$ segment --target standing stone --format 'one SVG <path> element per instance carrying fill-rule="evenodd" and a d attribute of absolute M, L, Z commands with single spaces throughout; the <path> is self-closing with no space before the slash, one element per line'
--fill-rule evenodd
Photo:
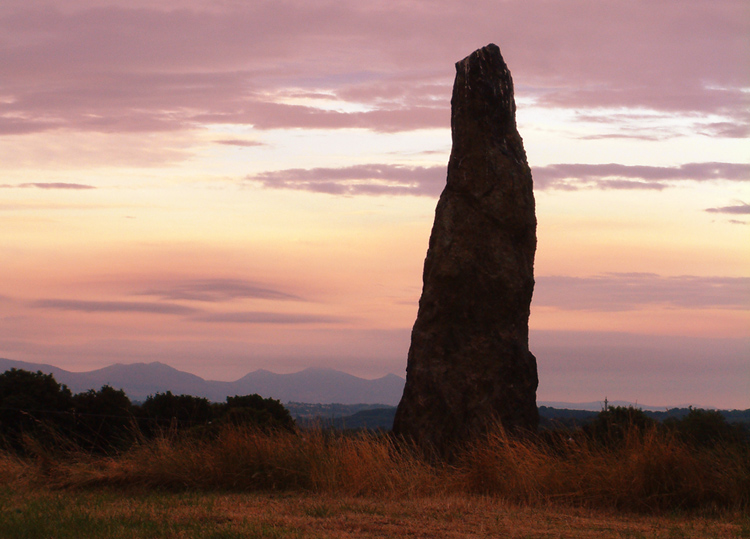
<path fill-rule="evenodd" d="M 528 348 L 528 321 L 534 283 L 533 266 L 536 243 L 536 220 L 532 178 L 521 139 L 516 127 L 512 77 L 496 45 L 490 44 L 457 63 L 451 105 L 452 147 L 445 188 L 438 202 L 424 267 L 423 289 L 408 356 L 406 384 L 395 418 L 393 432 L 416 441 L 421 447 L 449 456 L 460 444 L 483 432 L 492 423 L 498 420 L 509 430 L 537 429 L 536 391 L 538 383 L 536 360 Z"/>

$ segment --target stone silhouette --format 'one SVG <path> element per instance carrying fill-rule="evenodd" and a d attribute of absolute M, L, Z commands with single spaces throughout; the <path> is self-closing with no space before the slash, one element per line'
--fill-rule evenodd
<path fill-rule="evenodd" d="M 536 220 L 532 178 L 521 139 L 516 127 L 512 77 L 496 45 L 490 44 L 457 63 L 452 99 L 452 150 L 448 167 L 447 183 L 438 202 L 423 273 L 423 289 L 408 356 L 406 384 L 395 418 L 393 431 L 440 455 L 450 455 L 458 445 L 483 432 L 492 423 L 499 420 L 508 430 L 537 429 L 536 389 L 538 384 L 536 360 L 528 348 L 528 321 L 534 283 L 533 266 L 536 244 Z"/>

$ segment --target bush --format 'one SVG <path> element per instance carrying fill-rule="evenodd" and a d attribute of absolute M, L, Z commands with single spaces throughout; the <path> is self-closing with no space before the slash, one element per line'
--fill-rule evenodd
<path fill-rule="evenodd" d="M 242 425 L 252 425 L 266 430 L 271 429 L 280 429 L 291 430 L 295 429 L 295 423 L 288 410 L 277 400 L 269 398 L 264 398 L 256 394 L 251 395 L 227 397 L 221 422 L 237 426 Z"/>
<path fill-rule="evenodd" d="M 692 445 L 702 447 L 713 447 L 718 444 L 731 443 L 738 443 L 744 440 L 746 434 L 740 425 L 731 425 L 720 412 L 712 410 L 696 409 L 690 408 L 689 413 L 680 419 L 672 418 L 664 421 L 665 426 L 671 430 L 682 440 Z"/>
<path fill-rule="evenodd" d="M 75 414 L 74 436 L 77 444 L 83 449 L 102 452 L 123 449 L 129 446 L 134 440 L 132 408 L 131 402 L 123 390 L 117 390 L 105 384 L 99 391 L 92 390 L 74 395 L 72 401 Z"/>
<path fill-rule="evenodd" d="M 187 395 L 174 395 L 170 390 L 165 393 L 157 393 L 147 398 L 137 411 L 142 420 L 138 424 L 146 436 L 153 435 L 166 428 L 187 428 L 206 425 L 217 416 L 215 407 L 208 399 Z"/>
<path fill-rule="evenodd" d="M 10 369 L 0 375 L 0 432 L 6 444 L 16 449 L 21 449 L 23 445 L 23 437 L 31 435 L 44 439 L 53 444 L 55 436 L 61 432 L 68 432 L 72 425 L 70 413 L 73 407 L 72 394 L 66 386 L 58 383 L 51 374 L 45 374 L 40 371 L 33 372 L 17 369 Z"/>
<path fill-rule="evenodd" d="M 215 438 L 224 426 L 249 426 L 267 431 L 280 429 L 294 432 L 295 423 L 288 410 L 277 400 L 254 395 L 227 397 L 226 403 L 211 403 L 208 399 L 189 395 L 174 395 L 169 391 L 152 395 L 140 406 L 133 406 L 125 392 L 106 385 L 99 390 L 91 390 L 73 395 L 67 387 L 56 382 L 53 375 L 14 369 L 0 374 L 0 440 L 8 448 L 26 452 L 33 445 L 32 452 L 80 449 L 102 453 L 125 450 L 138 439 L 154 438 L 166 432 L 187 432 L 196 437 Z"/>
<path fill-rule="evenodd" d="M 650 418 L 640 409 L 630 406 L 626 407 L 616 406 L 604 408 L 592 422 L 584 427 L 584 431 L 594 440 L 605 445 L 613 446 L 621 444 L 625 440 L 626 436 L 644 432 L 656 426 L 656 421 Z"/>

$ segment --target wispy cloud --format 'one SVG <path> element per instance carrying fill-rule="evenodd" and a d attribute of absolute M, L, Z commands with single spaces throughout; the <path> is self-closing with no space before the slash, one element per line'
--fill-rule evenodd
<path fill-rule="evenodd" d="M 446 166 L 422 167 L 411 167 L 399 165 L 375 164 L 366 164 L 337 168 L 289 169 L 267 172 L 248 177 L 247 180 L 257 182 L 268 188 L 303 190 L 321 193 L 353 195 L 413 195 L 438 196 L 444 187 L 446 170 Z"/>
<path fill-rule="evenodd" d="M 254 147 L 265 146 L 266 144 L 262 142 L 250 140 L 236 139 L 226 139 L 214 141 L 218 144 L 234 146 L 245 147 Z"/>
<path fill-rule="evenodd" d="M 746 70 L 748 25 L 744 0 L 697 0 L 687 7 L 679 0 L 654 3 L 630 0 L 549 2 L 545 0 L 478 1 L 472 10 L 457 0 L 443 2 L 438 10 L 427 0 L 404 3 L 316 3 L 288 0 L 281 9 L 276 2 L 219 3 L 197 0 L 178 4 L 113 0 L 105 4 L 78 0 L 36 9 L 17 1 L 4 2 L 0 9 L 2 92 L 0 96 L 0 134 L 21 134 L 57 129 L 108 132 L 148 132 L 190 129 L 204 122 L 252 125 L 259 128 L 290 127 L 362 128 L 385 131 L 449 126 L 446 102 L 452 77 L 450 62 L 499 37 L 517 80 L 525 81 L 518 91 L 542 106 L 587 109 L 606 118 L 605 109 L 643 109 L 713 119 L 704 127 L 714 135 L 741 136 L 747 132 Z M 365 106 L 363 111 L 318 107 L 320 98 Z M 293 91 L 309 100 L 301 105 L 282 98 Z M 582 14 L 586 13 L 586 31 L 576 31 Z M 454 32 L 455 28 L 471 28 L 472 32 Z"/>
<path fill-rule="evenodd" d="M 288 169 L 266 172 L 246 177 L 248 181 L 257 182 L 269 188 L 303 190 L 321 193 L 349 195 L 407 195 L 438 196 L 444 187 L 446 166 L 418 167 L 383 164 L 365 164 L 338 168 Z M 667 167 L 611 164 L 556 164 L 533 168 L 532 173 L 536 189 L 578 190 L 583 189 L 622 190 L 663 190 L 685 181 L 730 181 L 743 182 L 750 181 L 750 164 L 708 162 L 704 163 L 689 163 L 674 167 Z M 741 208 L 726 213 L 745 213 Z"/>
<path fill-rule="evenodd" d="M 287 301 L 285 300 L 303 301 L 300 296 L 292 294 L 251 281 L 236 279 L 217 279 L 201 279 L 153 286 L 138 293 L 140 295 L 147 295 L 156 296 L 169 300 L 185 300 L 207 302 L 219 302 L 242 298 L 250 298 Z"/>
<path fill-rule="evenodd" d="M 750 278 L 736 277 L 670 276 L 645 273 L 610 273 L 591 277 L 549 276 L 537 276 L 533 302 L 534 306 L 549 306 L 567 310 L 623 311 L 657 305 L 693 309 L 711 308 L 734 309 L 750 309 Z"/>
<path fill-rule="evenodd" d="M 243 312 L 217 313 L 195 317 L 195 320 L 204 322 L 217 323 L 258 324 L 306 325 L 309 324 L 338 324 L 348 322 L 348 319 L 334 316 L 315 314 L 262 312 L 258 311 L 247 311 Z"/>
<path fill-rule="evenodd" d="M 36 182 L 34 183 L 8 184 L 0 184 L 0 188 L 28 188 L 51 189 L 76 190 L 81 190 L 96 189 L 96 187 L 91 185 L 75 183 L 49 182 L 50 183 L 40 182 Z"/>
<path fill-rule="evenodd" d="M 162 303 L 116 301 L 96 301 L 61 299 L 44 299 L 31 302 L 31 306 L 37 308 L 94 313 L 135 313 L 154 314 L 187 315 L 196 313 L 201 311 L 193 308 L 176 304 Z"/>
<path fill-rule="evenodd" d="M 750 204 L 741 202 L 739 204 L 721 207 L 708 208 L 704 211 L 711 213 L 715 213 L 736 214 L 734 215 L 743 214 L 750 214 Z"/>
<path fill-rule="evenodd" d="M 692 181 L 728 181 L 745 182 L 750 181 L 750 165 L 741 163 L 704 162 L 706 163 L 689 163 L 674 167 L 627 165 L 613 163 L 605 164 L 555 164 L 542 167 L 533 167 L 532 172 L 536 188 L 541 189 L 641 189 L 653 189 L 660 190 L 672 186 L 675 182 Z"/>

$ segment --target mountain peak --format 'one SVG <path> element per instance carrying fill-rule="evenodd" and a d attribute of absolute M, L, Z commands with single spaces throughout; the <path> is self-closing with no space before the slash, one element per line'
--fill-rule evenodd
<path fill-rule="evenodd" d="M 404 380 L 394 375 L 372 380 L 363 379 L 347 373 L 328 368 L 312 367 L 291 374 L 277 374 L 265 369 L 258 369 L 233 382 L 208 381 L 196 375 L 179 370 L 162 362 L 117 363 L 94 371 L 73 373 L 51 366 L 45 366 L 6 359 L 7 368 L 15 367 L 21 369 L 53 373 L 57 381 L 66 384 L 74 393 L 100 388 L 105 385 L 124 390 L 133 401 L 141 401 L 154 394 L 170 391 L 174 394 L 185 394 L 206 398 L 217 402 L 224 401 L 227 396 L 257 394 L 287 402 L 291 401 L 315 403 L 368 404 L 396 404 L 401 396 Z M 0 361 L 0 367 L 6 366 Z"/>

